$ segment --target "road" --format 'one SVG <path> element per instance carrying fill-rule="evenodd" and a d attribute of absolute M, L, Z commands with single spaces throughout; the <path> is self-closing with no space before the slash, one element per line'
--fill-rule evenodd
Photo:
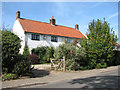
<path fill-rule="evenodd" d="M 94 75 L 82 78 L 80 77 L 81 78 L 70 79 L 72 78 L 65 80 L 64 80 L 57 82 L 50 83 L 42 85 L 37 85 L 22 87 L 23 88 L 118 88 L 119 85 L 120 87 L 119 81 L 120 83 L 120 79 L 118 82 L 119 77 L 118 76 L 118 69 L 110 71 L 109 71 L 102 73 L 101 73 L 98 75 Z"/>

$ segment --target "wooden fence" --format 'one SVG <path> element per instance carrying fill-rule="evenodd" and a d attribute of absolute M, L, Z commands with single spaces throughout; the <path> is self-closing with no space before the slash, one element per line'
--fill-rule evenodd
<path fill-rule="evenodd" d="M 57 59 L 59 60 L 53 59 L 51 59 L 51 70 L 60 70 L 65 71 L 66 70 L 65 65 L 65 57 L 62 58 L 64 59 Z"/>

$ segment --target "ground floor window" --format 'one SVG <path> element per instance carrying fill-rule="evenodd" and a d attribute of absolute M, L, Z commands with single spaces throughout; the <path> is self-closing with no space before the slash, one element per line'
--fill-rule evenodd
<path fill-rule="evenodd" d="M 51 41 L 54 42 L 58 42 L 58 37 L 54 36 L 51 36 Z"/>
<path fill-rule="evenodd" d="M 71 38 L 67 38 L 67 41 L 70 43 L 72 43 L 72 39 Z"/>
<path fill-rule="evenodd" d="M 40 35 L 36 34 L 32 34 L 32 35 L 31 39 L 34 40 L 40 40 Z"/>

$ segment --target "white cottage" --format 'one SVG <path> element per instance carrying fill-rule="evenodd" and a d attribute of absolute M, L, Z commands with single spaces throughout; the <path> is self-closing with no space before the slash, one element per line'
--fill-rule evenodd
<path fill-rule="evenodd" d="M 76 23 L 75 28 L 66 27 L 66 26 L 57 25 L 55 22 L 55 20 L 53 16 L 52 17 L 50 20 L 50 23 L 36 21 L 22 18 L 20 18 L 20 11 L 17 11 L 16 14 L 16 20 L 14 24 L 12 32 L 17 35 L 18 35 L 18 37 L 22 40 L 21 44 L 22 46 L 20 50 L 20 53 L 23 53 L 23 50 L 26 43 L 29 47 L 30 53 L 32 49 L 37 47 L 46 46 L 57 47 L 61 44 L 66 40 L 69 42 L 71 42 L 75 39 L 81 39 L 82 37 L 86 37 L 79 31 L 79 27 Z"/>

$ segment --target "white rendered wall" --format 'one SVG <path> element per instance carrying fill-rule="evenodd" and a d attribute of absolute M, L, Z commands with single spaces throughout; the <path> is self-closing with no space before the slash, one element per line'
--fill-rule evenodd
<path fill-rule="evenodd" d="M 13 27 L 12 32 L 15 34 L 22 40 L 21 43 L 20 53 L 21 53 L 22 55 L 23 51 L 25 44 L 25 36 L 24 31 L 19 21 L 17 20 L 16 20 Z"/>
<path fill-rule="evenodd" d="M 30 51 L 34 48 L 44 46 L 48 46 L 56 48 L 57 47 L 61 44 L 64 43 L 62 39 L 62 37 L 58 37 L 58 42 L 51 42 L 51 36 L 50 35 L 46 35 L 47 39 L 46 37 L 46 40 L 43 40 L 43 35 L 39 34 L 40 36 L 40 40 L 39 41 L 37 40 L 31 40 L 32 33 L 26 33 L 26 41 Z"/>

